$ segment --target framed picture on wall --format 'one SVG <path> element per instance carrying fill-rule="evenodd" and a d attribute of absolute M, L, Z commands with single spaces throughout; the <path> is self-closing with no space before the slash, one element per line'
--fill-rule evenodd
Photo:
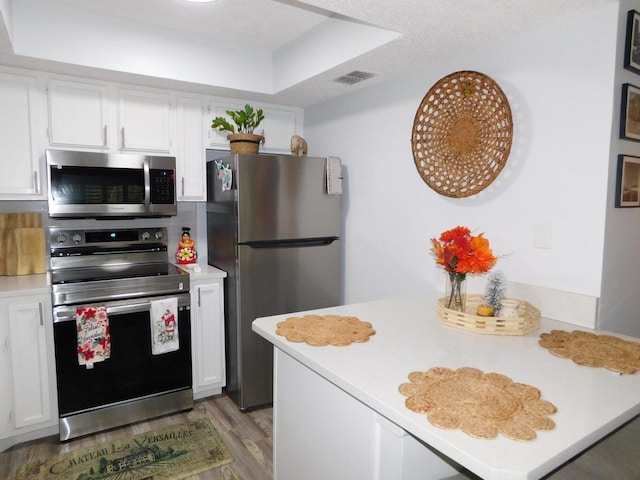
<path fill-rule="evenodd" d="M 640 88 L 627 83 L 622 85 L 622 97 L 620 131 L 620 138 L 640 141 Z"/>
<path fill-rule="evenodd" d="M 640 13 L 634 10 L 628 12 L 626 37 L 625 46 L 624 68 L 640 74 Z"/>
<path fill-rule="evenodd" d="M 625 155 L 619 155 L 618 158 L 616 188 L 616 198 L 615 207 L 640 207 L 640 157 Z"/>

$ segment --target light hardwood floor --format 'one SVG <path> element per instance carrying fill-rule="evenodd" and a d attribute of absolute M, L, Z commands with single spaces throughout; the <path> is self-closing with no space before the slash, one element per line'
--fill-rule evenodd
<path fill-rule="evenodd" d="M 640 416 L 636 418 L 602 440 L 590 449 L 549 476 L 544 480 L 640 480 Z"/>
<path fill-rule="evenodd" d="M 230 398 L 225 395 L 221 395 L 195 403 L 193 410 L 143 422 L 74 440 L 61 444 L 56 436 L 17 445 L 0 454 L 0 479 L 14 479 L 19 465 L 40 458 L 75 450 L 82 450 L 101 443 L 181 423 L 192 421 L 199 418 L 206 417 L 210 419 L 235 458 L 233 463 L 187 478 L 191 480 L 269 480 L 273 478 L 272 471 L 272 408 L 257 409 L 246 413 L 240 412 Z"/>
<path fill-rule="evenodd" d="M 235 462 L 189 478 L 193 480 L 269 480 L 273 478 L 272 469 L 272 408 L 262 408 L 243 414 L 225 394 L 195 403 L 193 411 L 163 417 L 60 444 L 56 436 L 18 445 L 0 454 L 0 479 L 14 479 L 18 466 L 29 461 L 58 453 L 84 449 L 103 442 L 205 417 L 210 419 L 233 454 Z M 546 480 L 640 480 L 640 417 L 636 419 L 603 440 L 588 451 L 544 479 Z"/>

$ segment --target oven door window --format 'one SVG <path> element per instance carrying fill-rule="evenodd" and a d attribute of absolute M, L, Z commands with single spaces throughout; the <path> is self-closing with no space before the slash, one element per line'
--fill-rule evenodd
<path fill-rule="evenodd" d="M 76 327 L 75 321 L 65 321 L 54 324 L 55 347 L 58 390 L 59 410 L 61 416 L 115 403 L 180 389 L 190 388 L 192 380 L 191 366 L 190 311 L 185 307 L 180 307 L 178 316 L 179 350 L 159 355 L 153 355 L 151 349 L 150 315 L 149 311 L 109 315 L 111 346 L 110 358 L 94 364 L 92 369 L 78 363 Z"/>
<path fill-rule="evenodd" d="M 145 203 L 145 185 L 143 169 L 84 167 L 66 167 L 59 168 L 53 165 L 50 172 L 51 176 L 51 197 L 56 205 L 110 204 L 131 204 L 139 205 Z"/>

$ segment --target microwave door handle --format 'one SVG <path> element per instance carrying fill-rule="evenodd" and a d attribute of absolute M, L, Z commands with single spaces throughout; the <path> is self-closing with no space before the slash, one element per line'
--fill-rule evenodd
<path fill-rule="evenodd" d="M 145 158 L 143 166 L 144 170 L 144 192 L 145 212 L 149 212 L 150 205 L 151 201 L 150 196 L 151 192 L 150 181 L 150 170 L 149 159 Z"/>

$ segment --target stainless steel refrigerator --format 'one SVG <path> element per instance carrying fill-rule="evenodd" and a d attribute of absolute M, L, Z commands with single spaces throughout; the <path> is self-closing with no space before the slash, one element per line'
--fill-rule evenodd
<path fill-rule="evenodd" d="M 251 330 L 252 321 L 258 317 L 334 306 L 342 303 L 342 249 L 341 245 L 342 201 L 341 193 L 327 188 L 327 158 L 266 155 L 235 155 L 215 160 L 215 152 L 208 152 L 207 173 L 208 194 L 207 211 L 208 263 L 227 272 L 225 283 L 225 308 L 227 384 L 226 391 L 242 410 L 272 403 L 273 367 L 272 345 Z M 330 171 L 329 179 L 337 178 L 335 171 Z"/>

